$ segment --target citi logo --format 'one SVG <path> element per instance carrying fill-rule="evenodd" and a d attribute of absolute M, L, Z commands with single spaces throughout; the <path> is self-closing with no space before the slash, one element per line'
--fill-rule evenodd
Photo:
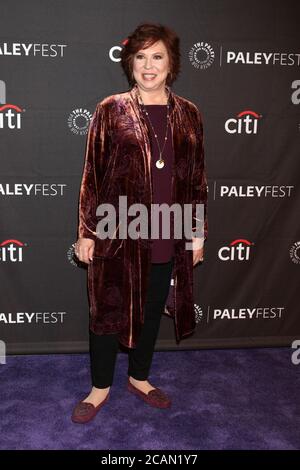
<path fill-rule="evenodd" d="M 23 243 L 18 240 L 14 239 L 10 239 L 3 241 L 0 245 L 0 262 L 22 262 L 23 260 L 23 248 L 27 245 Z"/>
<path fill-rule="evenodd" d="M 231 242 L 229 246 L 224 246 L 219 249 L 218 254 L 219 259 L 223 261 L 248 261 L 250 257 L 250 248 L 254 244 L 245 239 L 238 239 Z"/>
<path fill-rule="evenodd" d="M 249 110 L 246 110 L 239 113 L 236 118 L 229 118 L 225 123 L 225 129 L 227 133 L 232 134 L 257 134 L 258 128 L 258 121 L 262 116 L 253 111 Z"/>
<path fill-rule="evenodd" d="M 4 81 L 0 80 L 0 129 L 8 128 L 9 129 L 21 129 L 21 118 L 22 114 L 21 114 L 23 110 L 17 105 L 11 104 L 6 103 L 6 86 Z"/>

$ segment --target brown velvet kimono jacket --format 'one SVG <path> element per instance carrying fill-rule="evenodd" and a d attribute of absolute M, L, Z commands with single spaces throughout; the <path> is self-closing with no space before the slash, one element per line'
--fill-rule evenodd
<path fill-rule="evenodd" d="M 90 328 L 96 335 L 117 333 L 120 343 L 130 348 L 135 348 L 142 327 L 147 287 L 151 264 L 151 239 L 118 238 L 118 217 L 116 238 L 99 239 L 96 235 L 97 222 L 101 219 L 96 213 L 97 206 L 102 203 L 113 204 L 118 215 L 119 195 L 126 195 L 128 204 L 144 203 L 150 214 L 153 194 L 152 185 L 150 140 L 147 125 L 138 101 L 137 90 L 135 85 L 128 91 L 106 97 L 98 103 L 90 124 L 87 139 L 85 161 L 79 199 L 79 216 L 78 237 L 90 238 L 95 241 L 93 259 L 88 266 L 88 290 L 90 305 Z M 204 236 L 206 241 L 208 228 L 207 219 L 207 184 L 204 158 L 202 117 L 196 105 L 184 98 L 177 95 L 168 87 L 170 94 L 170 123 L 173 137 L 174 159 L 172 178 L 172 202 L 181 204 L 188 203 L 193 204 L 193 217 L 196 203 L 204 204 L 205 213 Z M 185 249 L 186 240 L 183 233 L 183 237 L 174 241 L 175 256 L 169 293 L 164 312 L 174 319 L 177 342 L 194 332 L 196 326 L 194 309 L 193 288 L 193 251 Z"/>

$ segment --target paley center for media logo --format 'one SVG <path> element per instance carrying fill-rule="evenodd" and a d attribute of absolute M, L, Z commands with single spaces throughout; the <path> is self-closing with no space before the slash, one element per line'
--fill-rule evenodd
<path fill-rule="evenodd" d="M 0 262 L 7 263 L 5 262 L 10 262 L 14 263 L 23 261 L 23 251 L 27 244 L 15 239 L 9 239 L 2 241 L 0 244 Z"/>
<path fill-rule="evenodd" d="M 21 123 L 22 113 L 26 109 L 21 109 L 18 105 L 9 103 L 7 103 L 6 96 L 6 85 L 4 81 L 0 79 L 0 129 L 11 129 L 13 130 L 17 129 L 21 129 Z"/>
<path fill-rule="evenodd" d="M 66 255 L 67 255 L 67 258 L 70 264 L 77 267 L 80 265 L 80 262 L 77 257 L 75 253 L 75 242 L 70 246 L 68 247 Z"/>
<path fill-rule="evenodd" d="M 227 133 L 232 134 L 257 134 L 258 130 L 258 122 L 262 115 L 255 112 L 251 110 L 246 110 L 239 112 L 236 117 L 232 117 L 226 120 L 225 125 L 225 129 Z"/>
<path fill-rule="evenodd" d="M 202 309 L 199 305 L 195 303 L 194 306 L 195 319 L 196 323 L 200 323 L 203 319 L 204 318 L 204 314 Z"/>
<path fill-rule="evenodd" d="M 290 257 L 292 261 L 296 264 L 300 264 L 300 241 L 298 241 L 294 243 L 290 249 Z"/>
<path fill-rule="evenodd" d="M 85 108 L 76 108 L 69 114 L 68 119 L 68 125 L 69 129 L 73 134 L 78 135 L 86 135 L 88 131 L 89 125 L 92 118 L 92 113 Z"/>
<path fill-rule="evenodd" d="M 213 47 L 207 42 L 202 41 L 194 44 L 188 52 L 188 56 L 191 63 L 194 67 L 201 70 L 205 70 L 213 64 L 215 57 L 215 53 Z"/>

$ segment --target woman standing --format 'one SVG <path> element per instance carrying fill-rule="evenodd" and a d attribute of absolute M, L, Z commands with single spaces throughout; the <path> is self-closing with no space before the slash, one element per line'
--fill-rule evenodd
<path fill-rule="evenodd" d="M 179 37 L 164 25 L 140 24 L 126 40 L 121 55 L 121 63 L 130 85 L 129 91 L 109 96 L 98 103 L 89 128 L 83 176 L 80 191 L 78 239 L 74 250 L 79 260 L 88 264 L 88 286 L 90 305 L 90 351 L 92 386 L 90 394 L 76 405 L 71 418 L 75 423 L 86 423 L 94 417 L 109 397 L 119 342 L 129 349 L 128 390 L 153 407 L 170 408 L 171 400 L 166 393 L 149 382 L 148 378 L 162 313 L 166 313 L 174 319 L 177 342 L 195 331 L 195 320 L 193 298 L 193 265 L 203 260 L 203 244 L 207 237 L 207 184 L 204 160 L 202 117 L 196 105 L 171 91 L 171 86 L 178 76 L 180 65 Z M 142 204 L 151 212 L 152 204 L 192 204 L 193 230 L 196 226 L 196 204 L 204 204 L 204 237 L 192 238 L 192 249 L 186 249 L 186 237 L 174 238 L 174 228 L 171 223 L 169 238 L 163 240 L 161 230 L 158 238 L 141 236 L 120 238 L 123 223 L 117 215 L 113 236 L 108 238 L 99 237 L 99 223 L 103 214 L 98 208 L 103 204 L 110 204 L 117 209 L 121 196 L 126 196 L 127 205 Z M 149 215 L 147 221 L 151 228 L 151 220 Z M 172 279 L 174 288 L 169 287 Z"/>

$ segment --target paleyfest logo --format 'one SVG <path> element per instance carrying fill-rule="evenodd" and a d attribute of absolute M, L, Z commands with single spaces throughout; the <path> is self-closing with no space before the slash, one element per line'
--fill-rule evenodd
<path fill-rule="evenodd" d="M 253 51 L 232 51 L 227 50 L 225 54 L 226 54 L 226 62 L 229 64 L 257 65 L 272 66 L 300 66 L 300 53 L 286 52 L 275 52 Z"/>
<path fill-rule="evenodd" d="M 22 114 L 25 110 L 21 108 L 17 105 L 6 102 L 6 85 L 4 81 L 0 80 L 0 129 L 9 129 L 13 130 L 17 129 L 21 129 L 21 118 Z"/>
<path fill-rule="evenodd" d="M 16 43 L 14 42 L 10 43 L 4 42 L 6 43 L 0 43 L 0 56 L 11 56 L 34 57 L 50 57 L 51 59 L 55 57 L 64 57 L 64 49 L 68 46 L 65 44 L 60 44 L 38 43 Z"/>

